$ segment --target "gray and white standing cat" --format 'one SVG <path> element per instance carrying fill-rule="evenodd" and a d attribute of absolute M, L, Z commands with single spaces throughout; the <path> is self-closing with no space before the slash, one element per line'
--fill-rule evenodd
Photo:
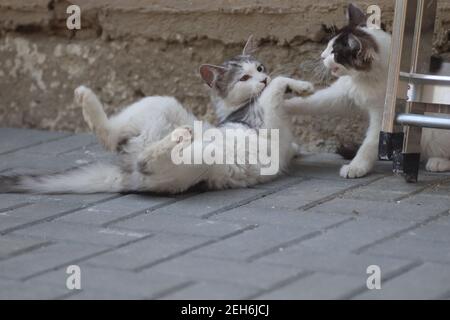
<path fill-rule="evenodd" d="M 296 97 L 286 101 L 285 106 L 288 111 L 293 114 L 326 114 L 349 115 L 354 107 L 367 111 L 369 117 L 369 126 L 364 140 L 355 157 L 348 165 L 344 165 L 340 171 L 340 175 L 345 178 L 354 178 L 363 177 L 371 171 L 378 157 L 378 145 L 385 99 L 391 40 L 391 36 L 382 30 L 367 28 L 366 23 L 366 14 L 354 5 L 350 4 L 347 11 L 348 25 L 341 29 L 329 42 L 327 47 L 321 54 L 324 66 L 338 79 L 330 86 L 306 98 Z M 449 131 L 424 129 L 422 140 L 422 158 L 428 160 L 426 168 L 431 171 L 441 171 L 450 170 L 450 135 Z"/>
<path fill-rule="evenodd" d="M 240 164 L 236 161 L 232 164 L 176 164 L 172 161 L 171 152 L 178 144 L 185 144 L 185 150 L 198 147 L 203 148 L 217 141 L 203 141 L 203 137 L 192 136 L 192 127 L 196 117 L 187 111 L 183 107 L 175 98 L 158 96 L 147 97 L 127 107 L 119 114 L 109 117 L 105 114 L 101 103 L 95 94 L 87 87 L 81 86 L 75 90 L 75 99 L 82 109 L 84 119 L 106 149 L 117 153 L 120 159 L 119 165 L 107 164 L 90 165 L 67 173 L 43 176 L 0 177 L 0 192 L 84 193 L 107 192 L 142 191 L 173 193 L 181 192 L 201 182 L 205 182 L 210 189 L 245 187 L 272 180 L 286 169 L 293 155 L 292 142 L 291 119 L 283 109 L 284 93 L 288 87 L 295 92 L 313 91 L 313 86 L 308 82 L 281 77 L 271 80 L 262 64 L 251 55 L 256 47 L 251 37 L 241 54 L 220 66 L 202 65 L 200 69 L 201 76 L 211 90 L 213 103 L 218 111 L 221 120 L 218 130 L 237 129 L 256 131 L 260 129 L 279 129 L 279 172 L 272 175 L 260 175 L 261 168 L 265 165 L 259 161 L 255 164 Z M 226 145 L 224 152 L 241 147 L 238 145 Z M 174 134 L 181 138 L 173 139 Z M 207 124 L 206 129 L 214 126 Z M 250 148 L 249 153 L 256 151 Z"/>

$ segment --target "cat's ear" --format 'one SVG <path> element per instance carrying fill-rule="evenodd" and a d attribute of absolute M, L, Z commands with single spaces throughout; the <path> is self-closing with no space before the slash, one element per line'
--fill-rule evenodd
<path fill-rule="evenodd" d="M 206 64 L 204 64 L 200 66 L 199 71 L 202 78 L 209 87 L 212 87 L 213 84 L 219 75 L 223 74 L 226 70 L 224 67 Z"/>
<path fill-rule="evenodd" d="M 252 55 L 257 51 L 258 47 L 258 45 L 256 41 L 253 36 L 254 35 L 250 35 L 245 45 L 243 50 L 242 55 L 246 56 L 247 55 Z"/>
<path fill-rule="evenodd" d="M 361 26 L 365 26 L 367 21 L 367 19 L 366 15 L 362 10 L 352 3 L 350 3 L 346 11 L 347 18 L 349 26 L 354 27 Z"/>

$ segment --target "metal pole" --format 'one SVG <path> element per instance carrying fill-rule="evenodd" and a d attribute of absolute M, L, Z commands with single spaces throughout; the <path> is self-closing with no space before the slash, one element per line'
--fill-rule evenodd
<path fill-rule="evenodd" d="M 396 123 L 400 125 L 404 125 L 416 127 L 422 127 L 440 129 L 446 129 L 450 130 L 450 118 L 445 118 L 438 116 L 425 115 L 413 114 L 399 114 L 396 118 Z"/>

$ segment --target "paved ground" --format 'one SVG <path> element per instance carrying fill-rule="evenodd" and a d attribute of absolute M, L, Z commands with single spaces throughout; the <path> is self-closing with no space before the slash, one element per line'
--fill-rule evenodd
<path fill-rule="evenodd" d="M 291 176 L 252 189 L 187 194 L 174 197 L 128 194 L 64 195 L 34 195 L 0 194 L 0 298 L 82 299 L 87 298 L 213 299 L 220 298 L 285 299 L 334 298 L 450 298 L 450 175 L 422 174 L 420 184 L 407 184 L 390 173 L 390 164 L 380 162 L 375 173 L 364 179 L 346 180 L 339 178 L 337 172 L 342 161 L 326 154 L 297 161 Z M 13 129 L 0 129 L 0 174 L 63 170 L 110 157 L 101 151 L 92 136 Z M 81 290 L 67 290 L 66 285 L 68 265 L 78 265 L 81 269 Z M 381 268 L 381 290 L 368 290 L 366 269 L 371 264 Z"/>

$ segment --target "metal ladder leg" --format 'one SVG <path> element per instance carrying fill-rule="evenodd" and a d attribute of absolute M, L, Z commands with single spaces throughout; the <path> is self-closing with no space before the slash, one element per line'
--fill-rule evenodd
<path fill-rule="evenodd" d="M 402 165 L 401 156 L 403 141 L 403 133 L 400 127 L 395 125 L 395 117 L 398 109 L 404 104 L 400 97 L 406 99 L 406 87 L 403 87 L 399 80 L 399 71 L 409 67 L 410 55 L 412 44 L 412 39 L 411 35 L 405 33 L 405 28 L 407 29 L 414 25 L 416 5 L 416 0 L 397 0 L 396 3 L 393 30 L 387 86 L 385 105 L 383 115 L 382 128 L 379 139 L 379 160 L 393 160 L 393 170 L 396 174 L 402 172 Z"/>
<path fill-rule="evenodd" d="M 422 129 L 421 127 L 405 126 L 404 131 L 404 135 L 403 148 L 401 156 L 402 165 L 402 169 L 405 180 L 410 183 L 414 183 L 418 181 L 418 175 L 420 163 L 421 143 Z M 409 107 L 407 113 L 423 114 L 425 110 L 425 105 L 418 103 L 411 103 Z"/>
<path fill-rule="evenodd" d="M 432 53 L 432 43 L 436 16 L 437 4 L 437 0 L 416 0 L 416 5 L 415 22 L 410 63 L 410 72 L 428 73 L 430 70 L 430 60 Z M 407 182 L 417 182 L 420 160 L 422 127 L 405 126 L 404 131 L 404 139 L 402 157 L 403 174 Z M 426 107 L 424 103 L 410 102 L 406 102 L 406 113 L 419 114 L 424 114 Z M 410 91 L 408 91 L 408 100 L 411 100 Z"/>

